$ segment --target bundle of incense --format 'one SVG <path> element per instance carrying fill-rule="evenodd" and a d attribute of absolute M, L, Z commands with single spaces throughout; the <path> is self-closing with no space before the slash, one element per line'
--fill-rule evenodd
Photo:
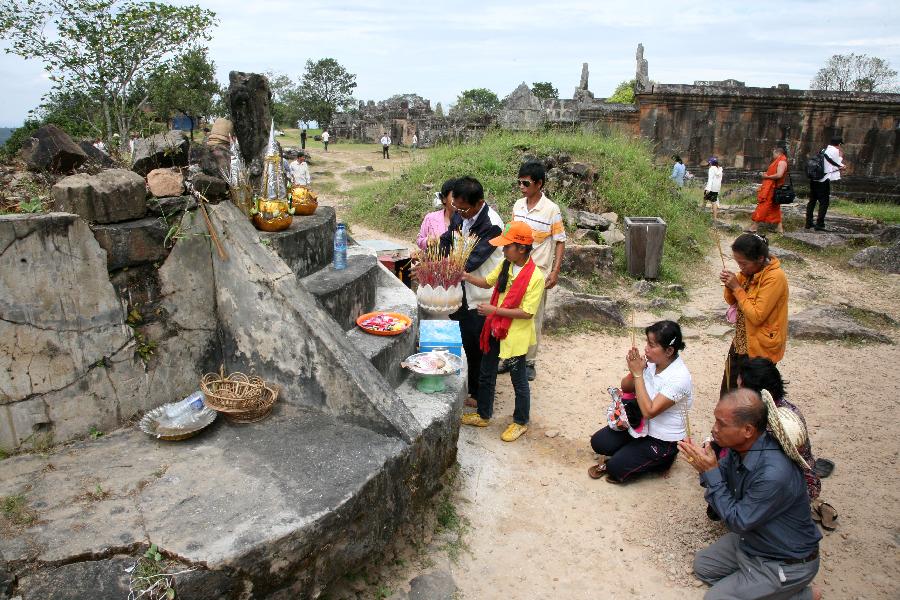
<path fill-rule="evenodd" d="M 686 401 L 682 401 L 680 408 L 686 431 L 687 439 L 691 441 L 692 437 L 689 415 L 689 409 L 688 405 Z"/>
<path fill-rule="evenodd" d="M 713 217 L 713 221 L 712 225 L 714 236 L 720 257 L 722 263 L 723 269 L 726 269 L 725 257 L 722 249 L 717 226 L 717 207 L 716 202 L 712 204 Z"/>
<path fill-rule="evenodd" d="M 452 242 L 449 254 L 445 254 L 441 251 L 439 240 L 433 238 L 429 240 L 425 250 L 421 255 L 420 263 L 416 270 L 420 284 L 435 287 L 450 288 L 460 283 L 464 270 L 465 264 L 478 242 L 478 237 L 473 235 L 465 235 L 457 231 L 452 234 Z"/>

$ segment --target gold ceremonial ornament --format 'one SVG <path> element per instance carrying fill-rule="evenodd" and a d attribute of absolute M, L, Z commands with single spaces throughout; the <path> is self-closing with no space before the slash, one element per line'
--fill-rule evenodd
<path fill-rule="evenodd" d="M 294 210 L 294 214 L 304 216 L 312 215 L 318 207 L 317 195 L 305 186 L 293 186 L 291 190 L 291 203 Z"/>
<path fill-rule="evenodd" d="M 288 228 L 292 224 L 294 210 L 287 192 L 282 166 L 282 159 L 275 140 L 273 120 L 271 125 L 269 142 L 264 160 L 260 194 L 255 199 L 254 205 L 251 211 L 252 221 L 257 229 L 270 232 L 281 231 Z"/>

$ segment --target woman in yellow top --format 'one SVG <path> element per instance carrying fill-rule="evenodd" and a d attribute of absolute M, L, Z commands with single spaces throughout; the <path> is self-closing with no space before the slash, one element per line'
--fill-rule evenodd
<path fill-rule="evenodd" d="M 784 356 L 788 331 L 788 304 L 789 292 L 787 279 L 778 259 L 770 254 L 767 240 L 763 236 L 753 233 L 745 233 L 738 237 L 731 246 L 734 259 L 740 269 L 738 274 L 723 269 L 719 278 L 725 286 L 724 300 L 737 311 L 734 339 L 727 358 L 721 386 L 721 394 L 737 387 L 737 377 L 744 363 L 750 358 L 762 357 L 778 363 Z"/>
<path fill-rule="evenodd" d="M 532 229 L 523 221 L 516 221 L 509 223 L 501 235 L 490 240 L 491 245 L 503 247 L 504 261 L 483 279 L 468 272 L 463 275 L 465 281 L 482 288 L 494 288 L 490 303 L 482 303 L 477 306 L 478 313 L 486 317 L 480 340 L 482 356 L 477 399 L 478 412 L 463 414 L 461 424 L 482 427 L 487 426 L 493 414 L 497 369 L 501 358 L 506 360 L 515 394 L 514 420 L 501 435 L 502 441 L 513 442 L 526 432 L 530 414 L 530 391 L 527 373 L 526 355 L 529 347 L 536 342 L 534 319 L 544 293 L 546 279 L 530 257 L 533 241 Z"/>

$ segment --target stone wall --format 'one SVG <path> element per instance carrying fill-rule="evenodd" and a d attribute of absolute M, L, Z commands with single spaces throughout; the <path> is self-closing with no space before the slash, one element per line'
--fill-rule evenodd
<path fill-rule="evenodd" d="M 654 142 L 660 159 L 679 153 L 687 165 L 702 165 L 709 156 L 717 156 L 729 179 L 745 178 L 758 179 L 757 173 L 768 166 L 775 143 L 786 142 L 795 184 L 806 185 L 804 170 L 806 158 L 826 145 L 833 135 L 843 136 L 845 160 L 852 166 L 836 190 L 867 198 L 900 198 L 900 94 L 855 93 L 730 86 L 658 85 L 636 95 L 640 135 Z"/>

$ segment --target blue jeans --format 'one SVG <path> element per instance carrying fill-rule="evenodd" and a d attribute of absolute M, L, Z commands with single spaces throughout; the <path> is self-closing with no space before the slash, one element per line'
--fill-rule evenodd
<path fill-rule="evenodd" d="M 499 354 L 500 341 L 491 336 L 490 341 L 490 351 L 482 355 L 477 398 L 478 408 L 478 414 L 485 419 L 491 419 L 493 412 Z M 523 355 L 507 359 L 510 369 L 509 373 L 515 393 L 515 409 L 513 415 L 514 422 L 524 426 L 529 422 L 530 410 L 530 390 L 527 375 L 526 356 Z"/>

